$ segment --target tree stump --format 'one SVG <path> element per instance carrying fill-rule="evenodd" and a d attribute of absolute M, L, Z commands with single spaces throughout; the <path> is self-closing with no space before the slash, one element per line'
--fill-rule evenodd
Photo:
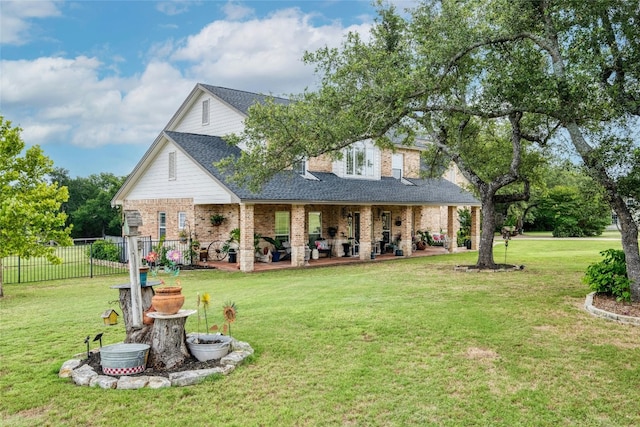
<path fill-rule="evenodd" d="M 125 343 L 140 343 L 151 344 L 149 335 L 152 331 L 153 325 L 145 325 L 141 328 L 133 327 L 131 300 L 131 290 L 129 285 L 120 285 L 115 287 L 119 289 L 119 301 L 122 311 L 125 324 L 125 330 L 126 334 Z M 148 310 L 152 305 L 151 301 L 154 294 L 152 286 L 146 286 L 141 288 L 142 305 L 143 311 Z"/>
<path fill-rule="evenodd" d="M 196 312 L 193 310 L 180 310 L 179 313 L 172 315 L 163 315 L 156 313 L 149 313 L 149 317 L 155 318 L 150 336 L 150 341 L 151 351 L 149 356 L 148 365 L 157 370 L 162 370 L 171 369 L 182 364 L 190 355 L 186 343 L 186 334 L 184 326 L 189 315 Z"/>
<path fill-rule="evenodd" d="M 113 287 L 119 289 L 119 300 L 125 324 L 126 337 L 125 343 L 141 343 L 150 345 L 149 359 L 147 365 L 157 370 L 171 369 L 183 363 L 190 355 L 186 343 L 185 325 L 187 317 L 196 312 L 193 310 L 182 310 L 176 315 L 162 315 L 152 312 L 147 315 L 155 320 L 151 325 L 144 325 L 140 328 L 133 326 L 131 303 L 131 292 L 130 285 L 119 285 Z M 141 288 L 142 306 L 144 311 L 149 310 L 154 292 L 151 284 Z"/>

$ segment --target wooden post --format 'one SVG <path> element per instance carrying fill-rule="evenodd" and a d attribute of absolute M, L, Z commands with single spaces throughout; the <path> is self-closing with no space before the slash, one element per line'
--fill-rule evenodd
<path fill-rule="evenodd" d="M 131 289 L 131 320 L 133 328 L 141 328 L 143 325 L 143 313 L 140 285 L 139 268 L 140 263 L 137 243 L 138 227 L 142 225 L 142 217 L 138 211 L 130 210 L 124 211 L 124 233 L 129 251 L 129 269 Z"/>
<path fill-rule="evenodd" d="M 138 255 L 137 236 L 132 236 L 126 236 L 127 243 L 129 250 L 129 270 L 131 289 L 131 320 L 133 328 L 139 328 L 143 326 L 142 311 L 142 303 L 139 270 Z"/>

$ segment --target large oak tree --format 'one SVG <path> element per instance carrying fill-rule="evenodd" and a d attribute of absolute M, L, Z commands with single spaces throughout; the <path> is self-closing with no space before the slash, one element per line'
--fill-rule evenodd
<path fill-rule="evenodd" d="M 603 186 L 609 203 L 620 221 L 628 275 L 632 283 L 632 300 L 640 301 L 640 256 L 638 250 L 638 227 L 627 202 L 628 186 L 620 185 L 634 165 L 632 154 L 639 145 L 633 132 L 640 112 L 640 51 L 638 44 L 639 5 L 625 0 L 582 1 L 578 0 L 480 0 L 440 1 L 430 0 L 401 16 L 392 8 L 381 6 L 379 20 L 373 29 L 370 40 L 363 40 L 356 34 L 350 34 L 340 49 L 323 49 L 306 55 L 305 60 L 315 65 L 321 79 L 319 89 L 295 97 L 289 107 L 259 106 L 252 110 L 245 133 L 234 141 L 246 143 L 250 151 L 235 164 L 239 180 L 260 183 L 276 171 L 287 167 L 302 158 L 327 153 L 338 157 L 342 148 L 359 139 L 375 138 L 380 146 L 389 147 L 388 134 L 403 135 L 409 145 L 417 132 L 432 131 L 457 114 L 492 120 L 522 117 L 521 123 L 536 123 L 530 128 L 520 126 L 519 137 L 544 142 L 559 131 L 566 136 L 595 179 Z"/>

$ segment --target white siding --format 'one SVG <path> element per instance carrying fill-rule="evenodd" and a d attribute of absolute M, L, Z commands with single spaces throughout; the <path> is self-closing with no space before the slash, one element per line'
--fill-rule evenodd
<path fill-rule="evenodd" d="M 230 203 L 231 199 L 230 194 L 197 165 L 187 157 L 172 143 L 166 142 L 164 146 L 159 150 L 159 154 L 155 157 L 127 196 L 128 200 L 187 198 L 193 198 L 195 204 Z M 176 179 L 169 180 L 169 152 L 176 152 Z"/>
<path fill-rule="evenodd" d="M 214 98 L 207 94 L 203 93 L 198 98 L 191 106 L 181 119 L 171 130 L 178 132 L 200 134 L 214 136 L 223 136 L 228 134 L 241 132 L 243 129 L 244 116 L 229 106 Z M 202 102 L 208 98 L 210 101 L 209 109 L 210 115 L 210 119 L 209 124 L 203 125 L 202 120 Z"/>

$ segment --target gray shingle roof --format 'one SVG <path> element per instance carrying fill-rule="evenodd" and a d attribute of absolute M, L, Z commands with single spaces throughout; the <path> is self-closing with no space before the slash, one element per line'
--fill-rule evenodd
<path fill-rule="evenodd" d="M 243 201 L 266 202 L 287 202 L 292 201 L 367 204 L 446 205 L 479 205 L 478 201 L 473 195 L 445 179 L 407 179 L 412 185 L 403 184 L 400 180 L 386 176 L 379 180 L 346 179 L 331 173 L 313 173 L 319 180 L 309 180 L 292 171 L 284 171 L 277 174 L 274 178 L 264 185 L 260 192 L 254 193 L 229 181 L 228 177 L 212 164 L 228 156 L 239 156 L 241 152 L 239 148 L 229 145 L 221 137 L 165 131 L 165 134 L 206 170 Z"/>
<path fill-rule="evenodd" d="M 204 84 L 199 85 L 246 115 L 250 106 L 256 103 L 264 103 L 268 98 L 272 98 L 275 103 L 286 105 L 291 101 L 283 98 L 272 96 L 259 94 L 238 90 Z"/>

